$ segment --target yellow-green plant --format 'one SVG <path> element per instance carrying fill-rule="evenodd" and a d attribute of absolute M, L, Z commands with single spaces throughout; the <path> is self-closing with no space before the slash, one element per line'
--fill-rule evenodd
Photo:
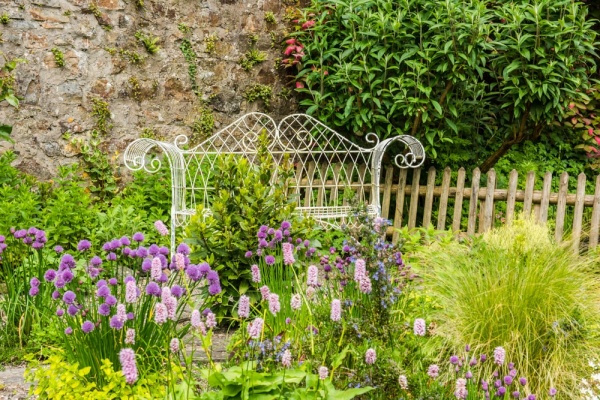
<path fill-rule="evenodd" d="M 60 68 L 63 68 L 65 65 L 64 57 L 64 53 L 59 49 L 55 47 L 56 48 L 52 48 L 51 51 L 53 53 L 56 65 Z"/>
<path fill-rule="evenodd" d="M 423 264 L 427 267 L 421 271 L 425 281 L 442 308 L 437 316 L 439 323 L 437 332 L 448 340 L 455 352 L 468 344 L 476 354 L 486 353 L 489 357 L 497 346 L 503 346 L 506 351 L 506 360 L 518 364 L 520 376 L 526 376 L 534 393 L 547 393 L 552 386 L 559 389 L 559 399 L 576 398 L 580 395 L 581 381 L 589 378 L 594 371 L 589 363 L 600 361 L 600 338 L 596 332 L 600 323 L 600 280 L 592 268 L 596 260 L 574 254 L 570 244 L 560 245 L 553 242 L 547 228 L 528 220 L 517 220 L 513 224 L 488 233 L 470 246 L 453 242 L 442 245 L 436 244 L 421 251 Z M 481 370 L 489 375 L 492 364 Z"/>
<path fill-rule="evenodd" d="M 161 49 L 158 45 L 160 38 L 152 36 L 151 34 L 146 34 L 138 30 L 135 34 L 136 39 L 141 42 L 144 46 L 147 52 L 152 55 L 157 53 Z"/>

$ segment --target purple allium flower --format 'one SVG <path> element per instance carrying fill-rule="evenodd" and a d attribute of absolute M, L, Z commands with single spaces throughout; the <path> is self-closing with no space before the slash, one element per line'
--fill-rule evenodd
<path fill-rule="evenodd" d="M 117 304 L 117 300 L 115 296 L 111 295 L 107 295 L 109 296 L 106 296 L 105 301 L 106 304 L 112 307 L 113 306 Z"/>
<path fill-rule="evenodd" d="M 270 313 L 271 312 L 274 316 L 281 311 L 281 307 L 278 295 L 274 293 L 270 293 L 268 300 Z"/>
<path fill-rule="evenodd" d="M 135 252 L 137 257 L 140 258 L 144 258 L 148 256 L 148 251 L 145 247 L 141 246 L 139 246 L 137 250 Z"/>
<path fill-rule="evenodd" d="M 284 243 L 282 244 L 283 256 L 284 264 L 287 265 L 293 265 L 295 261 L 294 255 L 293 252 L 294 247 L 292 244 L 288 243 Z"/>
<path fill-rule="evenodd" d="M 121 364 L 122 372 L 125 377 L 126 382 L 129 384 L 135 383 L 138 378 L 138 374 L 136 365 L 135 352 L 129 348 L 125 348 L 120 351 L 119 355 L 119 359 Z"/>
<path fill-rule="evenodd" d="M 504 386 L 500 386 L 497 391 L 500 396 L 504 396 L 504 395 L 506 392 L 506 388 Z"/>
<path fill-rule="evenodd" d="M 260 227 L 258 232 L 262 232 L 266 233 L 268 231 L 269 227 L 264 225 L 260 225 L 262 226 Z"/>
<path fill-rule="evenodd" d="M 509 372 L 509 375 L 514 378 L 515 378 L 517 374 L 517 370 L 513 368 L 513 370 L 512 368 Z"/>
<path fill-rule="evenodd" d="M 210 312 L 206 315 L 206 327 L 210 329 L 216 327 L 217 325 L 216 316 L 214 313 Z"/>
<path fill-rule="evenodd" d="M 124 322 L 120 320 L 120 319 L 117 315 L 113 315 L 110 320 L 109 325 L 111 328 L 119 330 L 123 328 Z"/>
<path fill-rule="evenodd" d="M 487 355 L 485 354 L 481 354 L 480 359 L 480 360 L 482 363 L 486 361 L 487 357 Z"/>
<path fill-rule="evenodd" d="M 220 293 L 222 289 L 221 288 L 220 284 L 218 282 L 216 283 L 210 284 L 209 287 L 208 291 L 210 295 L 216 295 Z"/>
<path fill-rule="evenodd" d="M 549 393 L 550 396 L 553 397 L 557 394 L 557 389 L 555 388 L 550 388 Z"/>
<path fill-rule="evenodd" d="M 270 228 L 267 230 L 267 234 L 269 235 L 273 235 L 275 231 L 275 229 L 274 228 Z"/>
<path fill-rule="evenodd" d="M 186 273 L 189 279 L 193 281 L 196 281 L 200 279 L 201 275 L 199 268 L 195 265 L 191 264 L 193 265 L 189 265 L 186 269 Z"/>
<path fill-rule="evenodd" d="M 288 368 L 291 367 L 292 356 L 290 350 L 288 349 L 286 349 L 281 357 L 281 363 L 284 368 Z"/>
<path fill-rule="evenodd" d="M 60 308 L 58 308 L 56 312 L 56 315 L 60 317 L 62 317 L 64 314 L 64 310 Z"/>
<path fill-rule="evenodd" d="M 471 379 L 473 376 L 472 372 L 471 371 L 467 371 L 465 375 L 466 380 L 467 379 Z"/>
<path fill-rule="evenodd" d="M 135 314 L 132 312 L 128 312 L 127 315 L 127 320 L 133 320 L 135 318 Z"/>
<path fill-rule="evenodd" d="M 359 289 L 362 293 L 367 294 L 371 293 L 372 289 L 372 284 L 371 279 L 367 276 L 365 275 L 361 281 L 359 283 Z"/>
<path fill-rule="evenodd" d="M 168 311 L 166 306 L 162 303 L 157 303 L 155 306 L 155 322 L 160 325 L 166 322 L 168 317 Z"/>
<path fill-rule="evenodd" d="M 166 226 L 163 221 L 159 220 L 157 220 L 156 222 L 155 220 L 154 226 L 155 228 L 161 236 L 167 236 L 169 232 L 167 227 Z"/>
<path fill-rule="evenodd" d="M 455 355 L 454 355 L 450 357 L 450 363 L 454 365 L 457 365 L 459 362 L 459 357 Z"/>
<path fill-rule="evenodd" d="M 260 271 L 258 265 L 257 266 L 256 264 L 251 266 L 252 282 L 259 283 L 260 283 L 261 279 Z"/>
<path fill-rule="evenodd" d="M 82 252 L 90 249 L 91 247 L 91 242 L 87 240 L 82 240 L 78 243 L 77 247 L 78 251 Z"/>
<path fill-rule="evenodd" d="M 121 244 L 124 246 L 129 246 L 131 243 L 128 237 L 127 236 L 123 236 L 120 240 Z"/>
<path fill-rule="evenodd" d="M 154 296 L 160 296 L 161 292 L 161 290 L 157 283 L 155 282 L 150 282 L 146 287 L 146 294 Z"/>
<path fill-rule="evenodd" d="M 527 398 L 527 400 L 536 400 L 536 395 L 534 394 L 530 394 Z"/>
<path fill-rule="evenodd" d="M 67 268 L 71 268 L 75 267 L 76 263 L 75 260 L 72 255 L 71 255 L 67 253 L 62 256 L 61 261 L 60 263 L 66 267 Z"/>
<path fill-rule="evenodd" d="M 406 376 L 404 375 L 399 375 L 398 379 L 398 383 L 401 389 L 406 390 L 408 389 L 408 381 Z"/>
<path fill-rule="evenodd" d="M 99 288 L 103 286 L 106 286 L 107 284 L 106 280 L 104 279 L 100 279 L 98 282 L 97 280 L 96 287 Z"/>
<path fill-rule="evenodd" d="M 73 333 L 73 329 L 71 327 L 67 327 L 64 331 L 65 334 L 67 335 L 71 335 Z"/>
<path fill-rule="evenodd" d="M 429 366 L 428 370 L 427 375 L 434 379 L 438 377 L 439 375 L 439 369 L 438 365 L 434 364 L 433 364 Z"/>
<path fill-rule="evenodd" d="M 469 363 L 470 366 L 472 367 L 476 365 L 478 364 L 476 363 L 478 363 L 476 358 L 472 358 L 470 362 Z"/>
<path fill-rule="evenodd" d="M 281 224 L 281 229 L 283 230 L 290 229 L 291 227 L 291 223 L 288 221 L 283 221 Z"/>
<path fill-rule="evenodd" d="M 110 252 L 106 257 L 107 261 L 116 261 L 117 257 L 116 253 L 112 252 Z"/>
<path fill-rule="evenodd" d="M 44 275 L 44 279 L 48 282 L 53 282 L 57 275 L 56 270 L 50 269 L 46 271 Z"/>
<path fill-rule="evenodd" d="M 65 283 L 69 283 L 73 280 L 74 276 L 72 272 L 71 271 L 67 269 L 62 272 L 61 275 L 62 281 L 63 279 Z"/>
<path fill-rule="evenodd" d="M 160 249 L 158 245 L 156 244 L 152 244 L 148 249 L 148 254 L 149 254 L 154 257 L 158 255 L 159 253 L 159 249 Z"/>
<path fill-rule="evenodd" d="M 34 243 L 33 241 L 32 248 L 33 248 L 37 250 L 38 250 L 44 247 L 44 244 L 42 242 L 36 241 Z"/>
<path fill-rule="evenodd" d="M 245 258 L 251 258 L 253 256 L 253 252 L 251 251 L 247 251 L 245 254 Z"/>
<path fill-rule="evenodd" d="M 372 348 L 370 348 L 366 351 L 365 356 L 365 360 L 366 364 L 371 365 L 375 363 L 376 359 L 376 353 L 374 349 Z"/>
<path fill-rule="evenodd" d="M 97 297 L 104 298 L 109 295 L 111 294 L 110 288 L 109 287 L 105 285 L 106 286 L 102 286 L 97 290 L 96 295 Z"/>
<path fill-rule="evenodd" d="M 159 249 L 159 255 L 161 255 L 168 256 L 170 253 L 170 249 L 165 246 L 161 246 Z"/>
<path fill-rule="evenodd" d="M 62 276 L 59 275 L 57 279 L 54 282 L 54 284 L 55 288 L 60 289 L 64 288 L 65 284 L 66 284 L 62 277 Z"/>
<path fill-rule="evenodd" d="M 418 336 L 425 336 L 426 332 L 426 323 L 424 319 L 419 318 L 414 321 L 414 334 Z"/>
<path fill-rule="evenodd" d="M 287 317 L 285 321 L 286 325 L 288 325 L 292 322 L 291 318 Z"/>
<path fill-rule="evenodd" d="M 100 272 L 101 271 L 97 268 L 92 267 L 88 268 L 88 275 L 93 279 L 99 276 Z"/>
<path fill-rule="evenodd" d="M 281 241 L 283 238 L 283 234 L 281 230 L 275 230 L 274 235 L 274 240 L 277 242 Z"/>
<path fill-rule="evenodd" d="M 257 318 L 249 324 L 248 325 L 248 332 L 250 337 L 254 339 L 258 339 L 261 335 L 263 329 L 264 321 L 262 318 Z"/>
<path fill-rule="evenodd" d="M 495 364 L 499 365 L 503 365 L 505 360 L 505 355 L 506 355 L 505 351 L 503 347 L 496 347 L 494 351 L 494 360 Z"/>
<path fill-rule="evenodd" d="M 53 292 L 51 296 L 54 300 L 58 300 L 60 297 L 60 292 L 56 290 L 54 291 Z"/>
<path fill-rule="evenodd" d="M 331 320 L 336 322 L 341 320 L 341 303 L 339 299 L 336 299 L 332 300 L 331 305 L 330 316 Z"/>
<path fill-rule="evenodd" d="M 110 242 L 107 242 L 103 244 L 102 249 L 104 251 L 108 252 L 113 249 L 112 248 L 112 247 Z"/>
<path fill-rule="evenodd" d="M 186 243 L 183 243 L 179 244 L 176 250 L 177 253 L 180 253 L 187 256 L 188 255 L 190 254 L 190 248 Z"/>
<path fill-rule="evenodd" d="M 210 267 L 208 263 L 205 262 L 198 265 L 198 269 L 201 277 L 206 277 L 211 270 Z"/>
<path fill-rule="evenodd" d="M 27 233 L 28 232 L 24 229 L 20 230 L 16 230 L 18 231 L 14 232 L 14 237 L 17 239 L 22 239 L 26 237 Z"/>
<path fill-rule="evenodd" d="M 111 306 L 107 305 L 109 304 L 102 303 L 98 308 L 98 313 L 104 316 L 106 316 L 110 315 L 111 310 Z"/>
<path fill-rule="evenodd" d="M 76 297 L 76 295 L 75 293 L 71 291 L 68 291 L 64 293 L 63 297 L 63 301 L 67 304 L 72 304 L 74 301 Z"/>
<path fill-rule="evenodd" d="M 125 301 L 128 303 L 134 303 L 137 299 L 137 289 L 135 281 L 128 281 L 126 284 L 126 292 Z"/>
<path fill-rule="evenodd" d="M 171 289 L 171 293 L 174 297 L 179 298 L 184 295 L 185 291 L 185 289 L 178 285 L 174 285 Z"/>
<path fill-rule="evenodd" d="M 67 309 L 67 313 L 71 316 L 76 316 L 79 310 L 75 305 L 71 304 L 72 305 L 69 305 Z"/>
<path fill-rule="evenodd" d="M 30 286 L 34 287 L 38 287 L 40 286 L 40 282 L 38 278 L 36 277 L 32 277 L 30 281 Z"/>
<path fill-rule="evenodd" d="M 54 251 L 57 253 L 62 253 L 64 250 L 62 246 L 58 245 L 57 244 L 54 248 Z"/>
<path fill-rule="evenodd" d="M 520 392 L 518 391 L 514 391 L 512 394 L 513 397 L 518 399 L 520 396 Z"/>
<path fill-rule="evenodd" d="M 126 332 L 125 344 L 135 344 L 135 330 L 131 328 L 128 328 Z"/>
<path fill-rule="evenodd" d="M 318 285 L 318 270 L 316 266 L 311 264 L 308 268 L 307 277 L 307 285 L 313 287 L 319 286 Z"/>
<path fill-rule="evenodd" d="M 324 366 L 320 366 L 318 370 L 319 378 L 322 380 L 324 380 L 328 378 L 328 374 L 329 374 L 328 368 Z"/>
<path fill-rule="evenodd" d="M 137 242 L 143 242 L 144 240 L 144 235 L 140 232 L 138 232 L 133 235 L 133 240 Z"/>
<path fill-rule="evenodd" d="M 94 330 L 94 325 L 91 321 L 87 320 L 82 324 L 81 328 L 84 333 L 89 333 Z"/>
<path fill-rule="evenodd" d="M 486 392 L 488 391 L 489 387 L 487 382 L 488 381 L 482 380 L 481 385 L 482 383 L 482 389 Z"/>
<path fill-rule="evenodd" d="M 525 386 L 527 383 L 527 379 L 525 377 L 521 377 L 520 379 L 519 377 L 519 383 L 523 386 Z"/>
<path fill-rule="evenodd" d="M 265 285 L 264 285 L 259 289 L 262 297 L 262 300 L 268 300 L 270 293 L 270 289 Z"/>
<path fill-rule="evenodd" d="M 455 397 L 459 399 L 463 400 L 467 398 L 468 392 L 466 388 L 467 383 L 466 379 L 462 378 L 458 378 L 456 382 L 456 389 L 454 393 Z"/>
<path fill-rule="evenodd" d="M 292 296 L 290 304 L 292 309 L 293 310 L 297 310 L 301 309 L 302 305 L 302 300 L 300 294 L 296 294 L 292 295 Z"/>
<path fill-rule="evenodd" d="M 147 272 L 151 270 L 152 264 L 152 259 L 147 258 L 142 261 L 142 271 Z"/>
<path fill-rule="evenodd" d="M 362 281 L 366 276 L 367 278 L 366 269 L 366 264 L 364 260 L 365 259 L 357 259 L 355 263 L 354 278 L 354 280 L 358 283 Z"/>
<path fill-rule="evenodd" d="M 304 247 L 308 248 L 310 245 L 310 241 L 307 239 L 305 239 L 303 245 L 304 243 Z"/>
<path fill-rule="evenodd" d="M 275 257 L 271 255 L 267 255 L 265 258 L 265 263 L 268 265 L 273 265 L 275 262 Z"/>
<path fill-rule="evenodd" d="M 97 256 L 93 256 L 90 261 L 90 265 L 95 266 L 93 267 L 98 267 L 102 264 L 102 260 L 99 256 L 95 255 Z"/>
<path fill-rule="evenodd" d="M 238 316 L 241 318 L 247 318 L 249 317 L 250 309 L 250 300 L 248 296 L 244 295 L 242 295 L 239 300 L 238 311 Z"/>

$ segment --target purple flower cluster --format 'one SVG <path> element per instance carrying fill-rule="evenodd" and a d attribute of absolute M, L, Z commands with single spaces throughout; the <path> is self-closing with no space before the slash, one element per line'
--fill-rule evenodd
<path fill-rule="evenodd" d="M 23 229 L 14 231 L 13 236 L 16 239 L 21 240 L 24 244 L 29 245 L 34 249 L 38 250 L 42 249 L 47 241 L 47 239 L 45 231 L 38 229 L 34 227 L 30 227 L 28 230 Z M 0 253 L 6 248 L 6 244 L 5 246 L 0 245 Z M 4 237 L 2 237 L 2 244 L 4 244 Z"/>

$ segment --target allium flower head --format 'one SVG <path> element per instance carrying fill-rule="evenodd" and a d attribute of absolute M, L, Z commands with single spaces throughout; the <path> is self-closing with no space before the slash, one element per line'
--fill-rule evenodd
<path fill-rule="evenodd" d="M 332 300 L 331 305 L 330 316 L 331 320 L 336 322 L 341 320 L 341 303 L 339 299 L 336 299 Z"/>
<path fill-rule="evenodd" d="M 552 387 L 549 391 L 549 395 L 552 397 L 554 397 L 557 393 L 557 389 L 553 388 Z"/>
<path fill-rule="evenodd" d="M 75 293 L 71 291 L 68 291 L 64 293 L 63 297 L 63 301 L 67 304 L 72 304 L 74 301 L 76 297 Z"/>
<path fill-rule="evenodd" d="M 135 383 L 138 378 L 138 374 L 137 370 L 135 356 L 135 352 L 129 348 L 125 348 L 120 351 L 119 355 L 119 359 L 121 364 L 122 372 L 125 377 L 126 382 L 129 384 Z"/>
<path fill-rule="evenodd" d="M 106 304 L 112 307 L 112 306 L 116 305 L 117 301 L 116 297 L 112 295 L 108 295 L 107 297 L 106 295 L 105 302 Z"/>
<path fill-rule="evenodd" d="M 109 315 L 111 311 L 111 307 L 107 304 L 103 303 L 104 304 L 100 304 L 98 308 L 98 313 L 104 316 L 108 316 Z"/>
<path fill-rule="evenodd" d="M 525 377 L 521 377 L 520 379 L 519 377 L 519 383 L 523 386 L 525 386 L 527 383 L 527 379 Z"/>
<path fill-rule="evenodd" d="M 161 220 L 157 220 L 156 222 L 155 220 L 154 226 L 155 228 L 161 236 L 167 236 L 169 232 L 168 229 L 165 224 Z"/>
<path fill-rule="evenodd" d="M 84 333 L 88 333 L 94 330 L 94 324 L 90 321 L 85 321 L 82 325 L 82 327 L 81 328 Z"/>
<path fill-rule="evenodd" d="M 434 364 L 433 364 L 429 366 L 428 370 L 427 375 L 434 379 L 438 377 L 439 375 L 439 369 L 438 365 Z"/>
<path fill-rule="evenodd" d="M 269 308 L 270 312 L 274 315 L 278 314 L 281 308 L 280 304 L 279 297 L 278 295 L 274 293 L 270 293 L 269 297 L 268 298 Z"/>
<path fill-rule="evenodd" d="M 494 350 L 494 363 L 498 365 L 503 365 L 505 361 L 505 355 L 506 355 L 505 351 L 503 347 L 496 347 Z"/>
<path fill-rule="evenodd" d="M 29 295 L 33 297 L 39 294 L 39 287 L 35 286 L 31 287 L 30 286 Z"/>
<path fill-rule="evenodd" d="M 315 287 L 318 286 L 318 270 L 316 266 L 312 265 L 308 267 L 307 278 L 307 285 L 311 287 Z"/>
<path fill-rule="evenodd" d="M 67 335 L 71 335 L 73 333 L 73 329 L 71 327 L 67 327 L 64 331 L 65 334 Z"/>
<path fill-rule="evenodd" d="M 271 255 L 267 255 L 265 258 L 265 262 L 267 265 L 271 265 L 275 264 L 275 257 Z"/>
<path fill-rule="evenodd" d="M 118 330 L 122 328 L 124 323 L 121 320 L 117 315 L 114 315 L 110 320 L 109 325 L 111 328 L 116 329 Z"/>
<path fill-rule="evenodd" d="M 401 389 L 406 390 L 408 389 L 408 381 L 406 376 L 404 375 L 399 375 L 398 379 L 398 383 Z"/>
<path fill-rule="evenodd" d="M 53 282 L 57 275 L 56 270 L 50 269 L 46 271 L 44 275 L 44 279 L 48 282 Z"/>
<path fill-rule="evenodd" d="M 100 286 L 96 292 L 96 296 L 102 298 L 104 298 L 112 293 L 109 287 L 105 285 L 104 286 Z"/>
<path fill-rule="evenodd" d="M 424 319 L 419 318 L 414 321 L 414 334 L 418 336 L 425 336 L 426 332 L 426 324 Z"/>
<path fill-rule="evenodd" d="M 327 379 L 329 374 L 328 368 L 324 366 L 320 366 L 318 370 L 319 376 L 320 379 L 323 380 Z"/>
<path fill-rule="evenodd" d="M 249 297 L 243 294 L 240 298 L 239 302 L 238 311 L 238 316 L 241 318 L 248 318 L 250 310 L 250 304 Z"/>
<path fill-rule="evenodd" d="M 135 344 L 135 330 L 131 328 L 128 328 L 126 332 L 125 344 Z"/>
<path fill-rule="evenodd" d="M 77 247 L 78 251 L 82 252 L 90 249 L 91 247 L 91 242 L 87 240 L 82 240 L 78 243 Z"/>
<path fill-rule="evenodd" d="M 293 265 L 295 261 L 294 255 L 293 252 L 294 246 L 290 243 L 283 243 L 282 246 L 284 264 L 287 265 Z"/>
<path fill-rule="evenodd" d="M 253 265 L 251 266 L 252 282 L 256 283 L 260 283 L 261 279 L 260 271 L 258 265 Z"/>
<path fill-rule="evenodd" d="M 370 348 L 366 351 L 365 356 L 365 362 L 370 365 L 374 364 L 376 360 L 376 353 L 374 349 L 372 348 Z"/>
<path fill-rule="evenodd" d="M 144 240 L 144 235 L 140 232 L 138 232 L 133 235 L 133 240 L 137 242 L 143 242 Z"/>
<path fill-rule="evenodd" d="M 161 292 L 161 290 L 157 283 L 155 282 L 150 282 L 146 287 L 146 294 L 156 296 L 160 296 Z"/>
<path fill-rule="evenodd" d="M 185 289 L 178 285 L 173 285 L 173 286 L 171 289 L 171 293 L 174 297 L 179 298 L 184 295 L 185 291 Z"/>

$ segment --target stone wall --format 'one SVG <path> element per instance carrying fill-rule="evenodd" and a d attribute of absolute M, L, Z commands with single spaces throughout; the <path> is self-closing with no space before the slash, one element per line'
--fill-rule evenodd
<path fill-rule="evenodd" d="M 192 134 L 191 127 L 203 109 L 204 114 L 213 113 L 216 130 L 249 111 L 265 111 L 277 119 L 296 110 L 297 104 L 286 88 L 290 83 L 285 71 L 276 68 L 276 60 L 281 54 L 280 42 L 286 29 L 284 15 L 290 12 L 293 1 L 279 0 L 97 0 L 93 3 L 89 0 L 0 0 L 0 15 L 9 14 L 9 24 L 0 25 L 1 41 L 0 50 L 5 56 L 24 58 L 28 63 L 19 65 L 16 74 L 16 92 L 22 100 L 18 111 L 4 103 L 0 104 L 0 122 L 12 125 L 15 144 L 0 141 L 0 152 L 11 148 L 19 157 L 14 163 L 21 169 L 44 179 L 50 178 L 56 171 L 56 166 L 75 162 L 78 152 L 71 142 L 74 137 L 88 140 L 95 125 L 92 109 L 93 99 L 100 99 L 108 103 L 112 127 L 109 133 L 101 138 L 103 149 L 113 156 L 121 154 L 129 142 L 145 133 L 169 139 L 178 134 Z M 248 87 L 257 83 L 268 85 L 273 89 L 273 97 L 269 108 L 260 100 L 248 103 L 243 96 Z M 193 92 L 187 63 L 179 46 L 187 37 L 196 55 L 198 97 Z M 238 61 L 251 47 L 266 52 L 269 58 L 246 72 Z M 160 51 L 154 55 L 148 54 L 143 45 L 135 36 L 137 30 L 159 38 Z M 52 49 L 59 49 L 64 55 L 64 68 L 57 67 Z M 145 57 L 141 64 L 132 64 L 129 60 L 132 53 Z M 277 22 L 269 24 L 265 19 L 265 12 L 273 12 Z M 179 23 L 191 28 L 186 34 L 178 27 Z M 214 51 L 210 48 L 213 37 Z M 257 41 L 252 45 L 251 36 Z"/>

